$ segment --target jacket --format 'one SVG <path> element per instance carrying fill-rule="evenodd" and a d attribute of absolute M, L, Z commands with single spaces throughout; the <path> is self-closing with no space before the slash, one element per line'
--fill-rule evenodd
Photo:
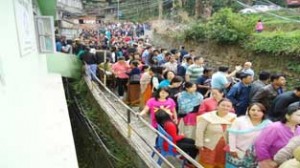
<path fill-rule="evenodd" d="M 235 119 L 236 115 L 232 113 L 228 113 L 225 117 L 220 117 L 218 116 L 216 110 L 212 112 L 206 113 L 200 116 L 199 115 L 197 119 L 196 138 L 196 143 L 195 141 L 196 146 L 201 147 L 206 147 L 212 150 L 214 150 L 220 139 L 224 136 L 225 140 L 227 139 L 227 135 L 226 130 L 224 132 L 222 128 L 222 124 L 227 124 L 225 125 L 230 126 Z"/>
<path fill-rule="evenodd" d="M 250 99 L 249 97 L 251 86 L 249 86 L 245 85 L 241 82 L 234 84 L 233 86 L 230 90 L 227 95 L 227 98 L 230 99 L 233 104 L 234 107 L 237 115 L 239 116 L 241 115 L 245 115 L 247 108 L 249 104 Z"/>

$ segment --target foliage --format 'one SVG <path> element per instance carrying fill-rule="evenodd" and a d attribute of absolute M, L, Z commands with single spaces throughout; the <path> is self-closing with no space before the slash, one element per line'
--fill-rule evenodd
<path fill-rule="evenodd" d="M 280 30 L 289 32 L 288 31 L 300 30 L 300 25 L 297 21 L 296 23 L 295 20 L 300 20 L 300 16 L 299 13 L 296 12 L 291 10 L 281 10 L 277 11 L 272 11 L 267 14 L 263 13 L 251 14 L 261 19 L 262 20 L 266 31 L 278 31 Z M 281 16 L 287 19 L 284 19 L 276 17 L 277 16 Z"/>
<path fill-rule="evenodd" d="M 253 28 L 257 19 L 245 15 L 241 15 L 236 13 L 233 13 L 231 9 L 227 8 L 225 8 L 214 14 L 210 21 L 208 23 L 208 37 L 213 40 L 214 40 L 220 43 L 233 44 L 238 43 L 245 39 L 253 32 Z"/>
<path fill-rule="evenodd" d="M 111 159 L 114 167 L 119 168 L 129 168 L 136 167 L 134 160 L 136 160 L 135 156 L 135 152 L 128 146 L 126 140 L 121 138 L 122 137 L 111 123 L 110 119 L 108 117 L 99 106 L 98 104 L 89 92 L 85 81 L 82 79 L 77 81 L 72 82 L 71 87 L 71 91 L 75 94 L 79 101 L 80 106 L 84 111 L 87 118 L 95 124 L 95 128 L 97 132 L 101 139 L 111 152 L 117 159 Z M 85 137 L 80 139 L 82 141 L 88 141 L 92 142 L 96 146 L 94 150 L 98 147 L 95 140 L 90 137 Z M 80 166 L 85 167 L 89 167 L 90 163 L 81 162 Z M 74 103 L 74 101 L 69 101 Z M 82 131 L 87 131 L 86 129 Z M 83 144 L 86 145 L 88 144 Z M 101 154 L 104 155 L 106 154 Z"/>
<path fill-rule="evenodd" d="M 285 32 L 282 31 L 266 32 L 253 35 L 249 42 L 245 43 L 244 42 L 244 47 L 252 51 L 263 53 L 268 53 L 276 55 L 299 55 L 300 53 L 300 45 L 299 47 L 300 41 L 300 31 L 298 30 L 299 31 Z"/>
<path fill-rule="evenodd" d="M 296 24 L 293 22 L 284 21 L 274 20 L 275 21 L 270 21 L 266 23 L 264 23 L 264 26 L 266 31 L 292 31 L 299 30 L 300 28 L 300 24 Z"/>
<path fill-rule="evenodd" d="M 259 13 L 259 14 L 242 15 L 242 14 L 232 12 L 232 9 L 224 8 L 215 13 L 210 19 L 207 23 L 203 22 L 194 23 L 190 25 L 188 29 L 184 31 L 184 40 L 190 40 L 200 42 L 211 40 L 216 42 L 220 44 L 239 44 L 251 51 L 259 53 L 267 53 L 275 55 L 300 55 L 300 30 L 299 32 L 300 25 L 297 23 L 277 18 Z M 259 18 L 262 18 L 264 25 L 265 29 L 263 33 L 255 33 L 254 28 L 256 23 Z M 299 16 L 291 15 L 289 17 L 297 20 Z M 279 11 L 276 13 L 286 14 L 286 11 Z"/>
<path fill-rule="evenodd" d="M 198 23 L 191 25 L 191 28 L 185 31 L 185 39 L 188 40 L 203 41 L 208 40 L 212 40 L 222 44 L 235 44 L 240 42 L 246 39 L 250 36 L 253 31 L 257 17 L 255 16 L 249 16 L 237 14 L 232 12 L 232 10 L 228 8 L 224 8 L 218 12 L 213 15 L 209 22 L 205 23 Z"/>
<path fill-rule="evenodd" d="M 187 12 L 188 12 L 189 16 L 194 16 L 195 12 L 194 8 L 195 10 L 195 0 L 188 0 L 184 6 L 183 5 L 183 9 Z"/>
<path fill-rule="evenodd" d="M 241 6 L 236 3 L 231 2 L 231 0 L 202 0 L 202 3 L 208 3 L 212 5 L 212 12 L 214 13 L 219 11 L 220 9 L 225 8 L 231 8 L 236 10 L 234 11 L 240 10 L 241 8 Z M 187 0 L 185 5 L 183 7 L 184 10 L 189 13 L 190 16 L 194 16 L 195 12 L 195 0 Z"/>
<path fill-rule="evenodd" d="M 191 40 L 195 41 L 200 42 L 204 41 L 207 37 L 206 33 L 207 29 L 205 24 L 201 23 L 195 23 L 197 24 L 193 24 L 190 29 L 187 29 L 184 33 L 185 39 L 187 40 Z"/>
<path fill-rule="evenodd" d="M 72 83 L 72 88 L 74 91 L 76 95 L 80 95 L 83 96 L 83 95 L 85 96 L 88 92 L 88 87 L 87 89 L 85 81 L 81 79 L 82 80 L 75 81 L 77 82 Z"/>
<path fill-rule="evenodd" d="M 288 65 L 287 69 L 288 67 L 288 69 L 297 73 L 300 73 L 300 62 L 296 63 L 298 62 L 290 62 Z M 300 79 L 298 79 L 299 80 L 300 82 Z"/>
<path fill-rule="evenodd" d="M 215 12 L 216 12 L 222 9 L 228 7 L 226 8 L 231 7 L 232 3 L 231 4 L 230 0 L 214 0 L 212 4 L 213 10 Z"/>

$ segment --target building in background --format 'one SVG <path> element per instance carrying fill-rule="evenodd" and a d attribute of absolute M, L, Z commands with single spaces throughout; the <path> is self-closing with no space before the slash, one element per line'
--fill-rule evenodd
<path fill-rule="evenodd" d="M 78 37 L 79 33 L 81 32 L 79 27 L 78 24 L 73 22 L 73 19 L 81 16 L 85 14 L 81 0 L 57 0 L 57 9 L 56 28 L 57 32 L 56 30 L 57 35 L 62 35 L 66 36 L 67 39 L 73 39 L 77 37 Z"/>

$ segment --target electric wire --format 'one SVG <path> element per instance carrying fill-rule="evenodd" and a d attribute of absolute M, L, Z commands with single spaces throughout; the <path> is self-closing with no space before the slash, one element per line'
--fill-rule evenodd
<path fill-rule="evenodd" d="M 256 11 L 261 12 L 262 12 L 264 13 L 261 14 L 265 14 L 270 15 L 274 17 L 275 17 L 288 21 L 293 22 L 300 23 L 300 20 L 292 19 L 288 18 L 283 16 L 277 15 L 273 13 L 265 11 L 264 12 L 262 11 L 254 8 L 251 6 L 241 2 L 239 0 L 235 0 L 237 3 L 244 7 L 250 8 Z"/>
<path fill-rule="evenodd" d="M 111 157 L 120 162 L 124 162 L 120 160 L 122 159 L 117 158 L 115 155 L 112 154 L 112 153 L 107 147 L 100 137 L 97 132 L 94 128 L 93 125 L 95 125 L 90 119 L 81 113 L 79 114 L 87 121 L 88 125 L 92 130 L 97 139 L 98 143 L 99 146 L 104 148 L 104 149 Z M 81 111 L 85 113 L 85 110 L 84 109 L 75 96 L 74 95 L 74 99 L 76 103 L 76 104 L 80 110 Z"/>
<path fill-rule="evenodd" d="M 69 99 L 73 98 L 73 99 L 75 103 L 76 107 L 79 111 L 74 113 L 80 121 L 81 122 L 82 122 L 86 125 L 88 129 L 90 134 L 95 138 L 94 136 L 96 135 L 96 140 L 98 139 L 98 141 L 96 141 L 97 144 L 100 148 L 104 148 L 107 154 L 113 158 L 114 159 L 118 161 L 120 161 L 120 159 L 119 159 L 112 154 L 111 153 L 101 139 L 97 134 L 97 132 L 91 130 L 92 127 L 91 127 L 87 121 L 89 121 L 90 120 L 81 113 L 84 112 L 83 108 L 79 102 L 78 101 L 76 97 L 77 96 L 71 96 L 71 94 L 69 90 L 69 83 L 67 79 L 66 82 L 67 87 L 65 87 L 67 98 Z M 107 157 L 107 160 L 110 165 L 110 166 L 114 168 L 114 167 L 110 160 Z M 100 142 L 101 144 L 98 143 Z M 79 115 L 81 116 L 78 116 Z"/>
<path fill-rule="evenodd" d="M 90 130 L 91 128 L 90 132 L 91 130 L 94 136 L 95 135 L 97 139 L 97 142 L 100 142 L 96 144 L 100 145 L 98 146 L 105 149 L 106 153 L 116 160 L 120 162 L 123 162 L 120 159 L 113 155 L 109 149 L 107 147 L 98 134 L 94 129 L 92 125 L 95 125 L 90 119 L 83 114 L 82 113 L 82 112 L 85 113 L 84 107 L 83 109 L 81 102 L 80 104 L 76 96 L 73 96 L 73 100 L 75 101 L 76 106 L 79 110 L 79 113 L 84 120 L 85 120 L 87 125 Z M 70 94 L 68 88 L 67 90 L 67 94 Z M 102 144 L 99 144 L 100 143 Z"/>
<path fill-rule="evenodd" d="M 152 149 L 152 151 L 154 151 L 158 156 L 159 154 L 160 159 L 161 157 L 165 163 L 172 168 L 174 168 L 174 166 L 160 154 L 157 150 L 158 149 L 156 149 L 150 145 L 149 146 L 149 142 L 144 138 L 140 135 L 139 131 L 137 131 L 133 128 L 135 127 L 131 127 L 132 129 L 142 141 L 146 143 L 146 145 Z M 108 103 L 116 112 L 123 120 L 123 121 L 127 122 L 126 118 L 123 115 L 119 113 L 117 109 L 114 105 L 115 104 L 112 104 L 109 98 L 105 96 L 107 95 L 98 88 L 97 91 L 105 98 Z M 93 87 L 96 88 L 98 87 L 94 85 Z"/>

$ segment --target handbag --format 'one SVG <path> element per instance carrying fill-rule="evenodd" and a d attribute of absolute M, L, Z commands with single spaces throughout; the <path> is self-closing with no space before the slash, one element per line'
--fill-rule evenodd
<path fill-rule="evenodd" d="M 256 160 L 255 152 L 254 151 L 254 147 L 252 146 L 243 154 L 242 155 L 239 151 L 237 155 L 241 157 L 239 158 L 232 157 L 228 152 L 226 155 L 226 168 L 232 168 L 230 167 L 241 168 L 255 168 L 259 165 L 258 164 Z"/>

